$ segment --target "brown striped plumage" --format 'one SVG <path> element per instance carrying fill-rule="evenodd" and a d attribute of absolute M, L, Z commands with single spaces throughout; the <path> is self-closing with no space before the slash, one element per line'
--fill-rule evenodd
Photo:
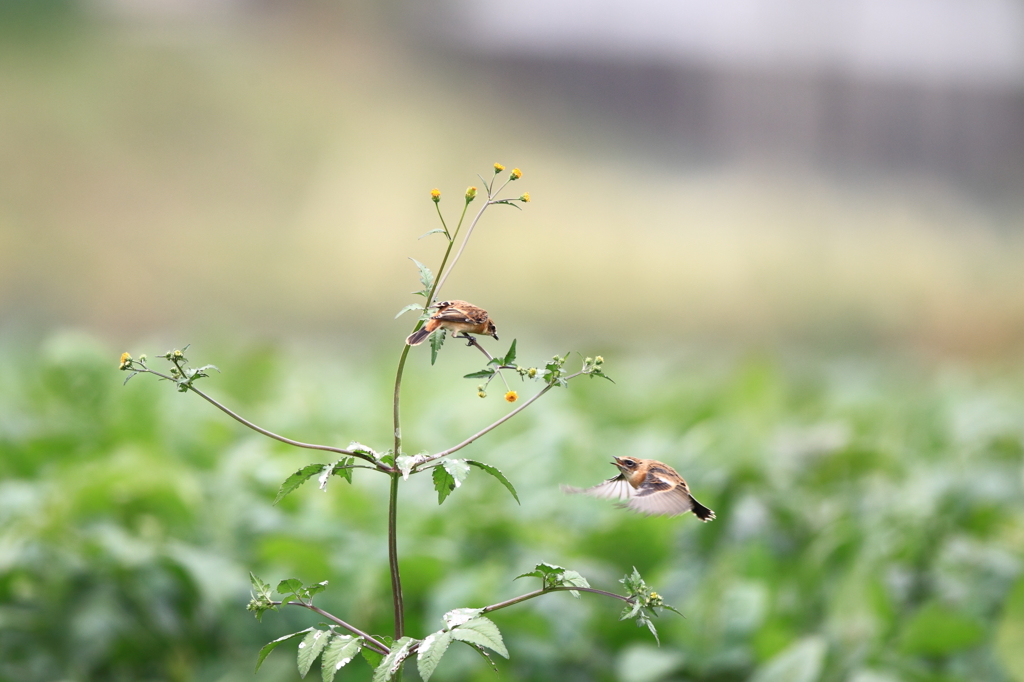
<path fill-rule="evenodd" d="M 582 489 L 562 485 L 563 492 L 580 493 L 603 499 L 613 499 L 623 502 L 622 506 L 649 515 L 677 516 L 692 511 L 702 521 L 706 522 L 717 517 L 714 512 L 701 504 L 693 497 L 685 480 L 671 467 L 657 460 L 648 460 L 628 456 L 616 457 L 613 463 L 620 471 L 619 475 L 593 487 Z"/>
<path fill-rule="evenodd" d="M 440 328 L 451 331 L 454 335 L 481 334 L 492 336 L 497 340 L 496 329 L 486 310 L 462 300 L 450 300 L 434 304 L 431 308 L 437 308 L 437 312 L 429 318 L 423 327 L 416 331 L 407 338 L 407 345 L 414 346 L 420 344 L 428 338 L 431 333 Z"/>

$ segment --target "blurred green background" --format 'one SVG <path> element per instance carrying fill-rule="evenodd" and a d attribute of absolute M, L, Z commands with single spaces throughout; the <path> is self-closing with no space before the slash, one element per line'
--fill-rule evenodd
<path fill-rule="evenodd" d="M 306 441 L 388 447 L 393 372 L 412 318 L 391 319 L 419 287 L 411 256 L 435 268 L 443 249 L 438 237 L 416 238 L 437 225 L 428 191 L 438 186 L 449 218 L 466 188 L 497 161 L 524 169 L 515 189 L 533 196 L 525 211 L 492 210 L 445 291 L 488 307 L 505 344 L 517 337 L 521 362 L 536 365 L 570 348 L 603 356 L 615 384 L 577 380 L 464 452 L 501 468 L 518 488 L 522 506 L 477 470 L 441 508 L 427 479 L 403 485 L 399 537 L 412 634 L 431 633 L 449 608 L 490 604 L 534 587 L 512 579 L 541 560 L 568 566 L 606 590 L 634 566 L 687 618 L 662 617 L 660 649 L 607 599 L 556 594 L 495 614 L 513 658 L 498 663 L 502 680 L 956 682 L 1024 680 L 1024 296 L 1021 182 L 1024 98 L 1019 84 L 887 82 L 708 66 L 642 67 L 627 59 L 510 55 L 470 46 L 438 28 L 466 19 L 461 3 L 5 2 L 0 6 L 0 680 L 250 680 L 257 650 L 268 640 L 318 622 L 297 608 L 256 621 L 246 613 L 249 569 L 269 580 L 331 581 L 319 604 L 374 632 L 389 633 L 385 478 L 361 471 L 321 493 L 310 483 L 274 508 L 278 484 L 296 468 L 323 458 L 262 439 L 197 399 L 140 376 L 123 388 L 116 358 L 192 344 L 189 358 L 221 367 L 204 388 L 264 427 Z M 494 386 L 486 401 L 462 375 L 481 366 L 475 351 L 450 343 L 432 368 L 422 347 L 413 353 L 403 392 L 406 442 L 412 452 L 455 444 L 509 410 Z M 593 499 L 564 497 L 557 484 L 590 485 L 611 475 L 610 457 L 625 451 L 667 461 L 719 519 L 643 519 Z M 843 116 L 807 123 L 793 84 L 849 94 Z M 434 679 L 494 679 L 474 652 L 451 650 Z M 255 679 L 297 680 L 291 646 L 274 651 Z M 771 113 L 809 135 L 809 147 L 775 134 Z M 369 668 L 357 661 L 338 679 L 369 679 Z M 975 128 L 994 119 L 1008 124 L 992 139 Z M 694 107 L 708 100 L 706 124 L 692 127 Z"/>

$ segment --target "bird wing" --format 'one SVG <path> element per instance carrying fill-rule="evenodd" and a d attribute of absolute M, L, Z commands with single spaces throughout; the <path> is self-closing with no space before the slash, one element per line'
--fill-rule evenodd
<path fill-rule="evenodd" d="M 477 324 L 483 319 L 486 319 L 486 314 L 480 309 L 466 309 L 455 307 L 449 307 L 441 310 L 430 318 L 439 322 L 448 323 Z"/>
<path fill-rule="evenodd" d="M 561 487 L 564 492 L 575 494 L 581 493 L 601 499 L 607 499 L 621 501 L 629 500 L 637 492 L 628 482 L 622 474 L 596 485 L 585 489 L 562 485 Z"/>
<path fill-rule="evenodd" d="M 655 515 L 676 516 L 690 511 L 693 507 L 693 500 L 684 481 L 665 475 L 669 472 L 657 467 L 652 467 L 644 481 L 637 489 L 635 495 L 625 506 L 633 510 L 649 515 Z"/>

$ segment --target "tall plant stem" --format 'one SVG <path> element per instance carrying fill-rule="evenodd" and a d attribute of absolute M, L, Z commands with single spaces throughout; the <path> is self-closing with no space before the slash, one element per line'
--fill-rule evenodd
<path fill-rule="evenodd" d="M 395 471 L 391 476 L 388 523 L 388 532 L 389 544 L 388 548 L 390 569 L 392 584 L 394 612 L 394 638 L 396 642 L 404 636 L 404 602 L 401 584 L 397 548 L 397 502 L 400 473 Z"/>
<path fill-rule="evenodd" d="M 388 552 L 393 596 L 395 641 L 404 636 L 404 601 L 401 584 L 397 542 L 397 507 L 400 472 L 392 471 L 389 498 L 388 534 Z M 400 408 L 400 395 L 404 369 L 411 347 L 406 344 L 403 349 L 397 370 L 393 399 L 393 415 L 394 439 L 393 456 L 396 458 L 402 454 L 402 438 Z M 443 272 L 464 219 L 468 205 L 468 201 L 464 207 L 455 231 L 449 238 L 449 242 L 438 272 Z M 432 303 L 440 282 L 436 277 L 427 297 L 426 307 Z M 418 330 L 423 325 L 423 320 L 419 320 L 412 331 Z"/>

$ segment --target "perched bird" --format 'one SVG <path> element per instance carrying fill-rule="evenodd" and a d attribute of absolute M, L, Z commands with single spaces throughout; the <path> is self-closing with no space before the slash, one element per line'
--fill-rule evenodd
<path fill-rule="evenodd" d="M 483 334 L 492 336 L 497 340 L 496 329 L 486 310 L 461 300 L 450 300 L 434 304 L 429 308 L 437 308 L 437 312 L 428 319 L 424 326 L 410 335 L 407 339 L 407 345 L 414 346 L 420 344 L 433 332 L 439 328 L 448 330 L 456 334 Z"/>
<path fill-rule="evenodd" d="M 685 480 L 671 467 L 659 461 L 626 456 L 614 458 L 614 464 L 621 474 L 598 485 L 584 489 L 562 486 L 563 491 L 569 493 L 583 493 L 597 498 L 623 501 L 622 506 L 649 515 L 677 516 L 692 511 L 703 522 L 717 518 L 712 510 L 702 505 L 692 496 Z"/>

